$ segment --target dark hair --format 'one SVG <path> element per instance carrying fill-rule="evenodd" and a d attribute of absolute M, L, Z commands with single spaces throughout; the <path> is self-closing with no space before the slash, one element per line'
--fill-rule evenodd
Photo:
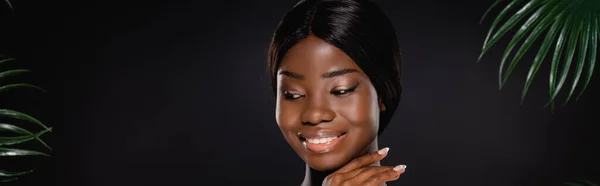
<path fill-rule="evenodd" d="M 318 37 L 346 53 L 366 74 L 370 79 L 387 110 L 380 113 L 379 134 L 383 131 L 391 119 L 398 106 L 402 89 L 400 78 L 401 55 L 397 41 L 395 30 L 389 19 L 372 0 L 301 0 L 288 12 L 284 16 L 273 35 L 268 56 L 268 63 L 273 91 L 277 95 L 276 74 L 282 59 L 287 51 L 299 41 L 311 35 Z"/>

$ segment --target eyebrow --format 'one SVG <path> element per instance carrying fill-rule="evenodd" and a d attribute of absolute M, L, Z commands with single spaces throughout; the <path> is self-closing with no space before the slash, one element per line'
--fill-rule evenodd
<path fill-rule="evenodd" d="M 342 69 L 329 72 L 326 73 L 321 75 L 322 78 L 325 79 L 331 78 L 344 75 L 349 73 L 358 72 L 358 70 L 351 68 L 345 68 L 347 69 Z M 304 76 L 300 74 L 294 72 L 282 70 L 279 74 L 287 76 L 295 79 L 302 80 L 304 79 Z"/>
<path fill-rule="evenodd" d="M 326 73 L 322 75 L 322 78 L 331 78 L 344 75 L 349 73 L 358 72 L 358 70 L 350 68 L 345 68 L 347 69 L 342 69 L 329 72 Z"/>

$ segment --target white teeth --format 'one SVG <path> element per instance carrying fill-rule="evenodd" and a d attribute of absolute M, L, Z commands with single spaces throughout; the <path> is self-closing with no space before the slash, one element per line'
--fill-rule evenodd
<path fill-rule="evenodd" d="M 314 144 L 322 144 L 330 142 L 335 139 L 337 139 L 337 136 L 334 137 L 320 138 L 307 139 L 308 142 Z"/>

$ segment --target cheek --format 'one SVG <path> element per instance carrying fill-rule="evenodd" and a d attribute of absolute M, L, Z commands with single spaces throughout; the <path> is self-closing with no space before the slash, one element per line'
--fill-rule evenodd
<path fill-rule="evenodd" d="M 300 112 L 292 103 L 282 100 L 282 98 L 277 98 L 276 104 L 276 108 L 275 113 L 276 121 L 281 130 L 288 130 L 295 126 L 294 124 L 298 122 L 298 115 Z"/>
<path fill-rule="evenodd" d="M 336 101 L 336 106 L 340 115 L 344 117 L 353 127 L 359 127 L 365 129 L 369 129 L 376 132 L 378 128 L 379 112 L 376 95 L 368 91 L 362 91 L 350 96 Z"/>

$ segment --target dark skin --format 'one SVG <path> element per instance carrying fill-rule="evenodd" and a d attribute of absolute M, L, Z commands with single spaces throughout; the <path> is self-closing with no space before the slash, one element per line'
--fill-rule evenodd
<path fill-rule="evenodd" d="M 296 152 L 306 163 L 306 174 L 302 186 L 325 185 L 385 185 L 385 182 L 396 180 L 404 171 L 405 166 L 381 166 L 379 161 L 387 155 L 387 149 L 381 149 L 378 154 L 377 133 L 379 126 L 379 113 L 385 110 L 385 106 L 378 97 L 375 89 L 367 76 L 352 59 L 339 49 L 319 38 L 311 35 L 299 42 L 290 49 L 283 58 L 277 74 L 277 87 L 278 93 L 276 107 L 276 120 L 285 139 Z M 334 145 L 327 146 L 324 151 L 316 151 L 307 146 L 310 134 L 315 134 L 321 132 L 327 132 L 336 134 L 338 139 Z"/>

